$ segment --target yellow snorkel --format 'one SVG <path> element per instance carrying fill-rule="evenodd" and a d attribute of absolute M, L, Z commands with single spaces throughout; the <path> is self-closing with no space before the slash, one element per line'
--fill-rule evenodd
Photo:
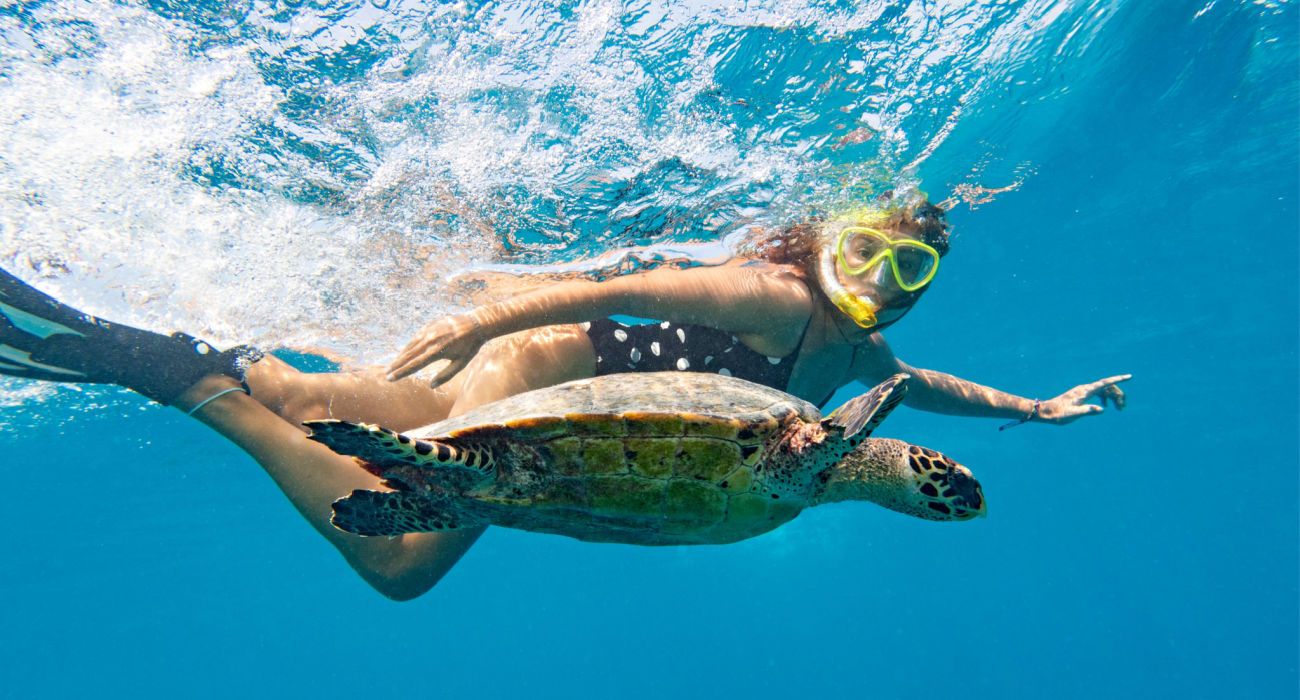
<path fill-rule="evenodd" d="M 827 223 L 821 232 L 822 246 L 817 269 L 820 286 L 832 303 L 860 327 L 870 329 L 878 327 L 881 308 L 877 301 L 848 291 L 840 276 L 841 270 L 847 279 L 857 278 L 887 264 L 900 290 L 910 293 L 918 292 L 930 283 L 937 272 L 940 255 L 932 246 L 909 238 L 893 238 L 884 231 L 889 214 L 878 209 L 867 209 L 850 216 L 842 217 Z M 855 237 L 860 245 L 869 245 L 875 252 L 856 264 L 850 264 L 846 248 L 850 239 Z M 900 268 L 900 256 L 908 262 L 908 268 Z"/>
<path fill-rule="evenodd" d="M 827 222 L 822 231 L 822 246 L 817 268 L 818 281 L 822 289 L 832 303 L 859 326 L 866 329 L 874 328 L 878 323 L 877 315 L 878 307 L 869 300 L 863 299 L 849 291 L 840 280 L 836 270 L 839 265 L 840 234 L 843 230 L 856 224 L 866 224 L 881 223 L 885 218 L 885 213 L 875 209 L 867 209 L 857 216 L 845 217 Z"/>
<path fill-rule="evenodd" d="M 871 329 L 878 325 L 875 306 L 846 290 L 836 282 L 837 288 L 826 289 L 826 293 L 833 304 L 842 312 L 848 316 L 859 326 L 865 329 Z"/>

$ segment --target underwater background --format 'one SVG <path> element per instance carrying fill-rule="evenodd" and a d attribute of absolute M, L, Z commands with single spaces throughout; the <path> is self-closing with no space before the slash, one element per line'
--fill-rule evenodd
<path fill-rule="evenodd" d="M 864 503 L 819 507 L 773 533 L 732 546 L 650 548 L 602 545 L 494 528 L 430 594 L 394 604 L 369 589 L 301 519 L 253 461 L 205 427 L 125 391 L 0 380 L 0 476 L 5 481 L 0 557 L 0 697 L 66 697 L 93 694 L 421 697 L 977 697 L 1287 698 L 1297 696 L 1297 552 L 1300 91 L 1297 5 L 1292 2 L 813 2 L 291 2 L 0 2 L 0 266 L 95 314 L 160 330 L 185 329 L 217 342 L 295 348 L 354 363 L 386 362 L 420 322 L 469 303 L 447 281 L 472 264 L 553 263 L 628 245 L 715 240 L 743 225 L 785 223 L 915 187 L 952 206 L 953 249 L 925 300 L 885 335 L 903 360 L 1044 399 L 1082 382 L 1131 371 L 1129 408 L 1061 427 L 1032 425 L 998 433 L 998 422 L 897 411 L 879 432 L 945 451 L 974 469 L 989 500 L 989 517 L 972 523 L 923 523 Z"/>

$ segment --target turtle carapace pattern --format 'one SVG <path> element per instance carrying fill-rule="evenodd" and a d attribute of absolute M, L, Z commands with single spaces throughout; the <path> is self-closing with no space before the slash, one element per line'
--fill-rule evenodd
<path fill-rule="evenodd" d="M 814 406 L 780 391 L 732 377 L 676 372 L 605 375 L 520 394 L 402 435 L 377 426 L 336 421 L 308 421 L 312 439 L 341 454 L 354 456 L 362 467 L 384 479 L 389 491 L 356 491 L 335 503 L 332 521 L 340 529 L 369 537 L 440 531 L 492 524 L 592 541 L 655 545 L 728 543 L 756 536 L 791 520 L 805 508 L 832 501 L 865 500 L 929 520 L 967 520 L 985 513 L 981 486 L 965 467 L 931 449 L 868 436 L 904 397 L 907 375 L 896 375 L 823 418 Z"/>

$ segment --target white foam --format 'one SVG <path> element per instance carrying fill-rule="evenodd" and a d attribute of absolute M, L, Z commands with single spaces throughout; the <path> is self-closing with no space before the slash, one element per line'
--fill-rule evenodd
<path fill-rule="evenodd" d="M 415 326 L 452 308 L 439 283 L 472 263 L 519 262 L 503 253 L 522 250 L 547 261 L 599 251 L 603 241 L 646 243 L 646 236 L 710 237 L 758 216 L 779 220 L 839 207 L 897 183 L 898 168 L 920 168 L 993 84 L 1044 35 L 1076 20 L 1076 10 L 1055 16 L 1046 1 L 994 9 L 977 2 L 938 3 L 925 14 L 881 1 L 834 12 L 811 0 L 765 3 L 761 8 L 719 0 L 655 5 L 596 0 L 561 9 L 544 3 L 448 4 L 253 5 L 241 20 L 218 32 L 126 4 L 54 0 L 29 9 L 38 24 L 0 15 L 0 261 L 56 296 L 109 318 L 161 330 L 184 329 L 223 345 L 239 341 L 317 347 L 370 362 L 389 358 Z M 771 105 L 743 95 L 744 83 L 724 84 L 717 72 L 731 59 L 756 78 L 773 69 L 762 51 L 785 50 L 792 74 L 774 84 Z M 829 44 L 839 49 L 843 65 L 800 65 L 800 52 Z M 874 134 L 841 151 L 829 147 L 857 127 Z M 369 70 L 316 69 L 320 61 L 346 67 L 350 59 L 375 61 Z"/>

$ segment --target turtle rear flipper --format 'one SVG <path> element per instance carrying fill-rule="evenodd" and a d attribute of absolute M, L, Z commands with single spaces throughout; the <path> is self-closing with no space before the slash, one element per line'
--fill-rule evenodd
<path fill-rule="evenodd" d="M 397 466 L 413 466 L 423 468 L 452 468 L 470 471 L 481 478 L 490 477 L 494 472 L 495 462 L 491 450 L 481 444 L 470 444 L 454 439 L 422 440 L 410 437 L 380 426 L 335 420 L 313 420 L 302 423 L 312 431 L 308 438 L 325 445 L 338 454 L 357 457 L 362 460 L 370 471 L 382 476 L 386 469 Z"/>
<path fill-rule="evenodd" d="M 395 536 L 409 533 L 450 531 L 483 524 L 476 519 L 469 518 L 449 507 L 450 501 L 437 501 L 407 492 L 381 492 L 355 489 L 350 496 L 334 501 L 331 521 L 334 526 L 344 531 L 364 536 Z"/>
<path fill-rule="evenodd" d="M 823 421 L 826 425 L 841 428 L 845 439 L 856 437 L 861 440 L 867 438 L 901 402 L 906 393 L 906 381 L 911 375 L 900 373 L 892 376 L 866 393 L 847 402 Z"/>

